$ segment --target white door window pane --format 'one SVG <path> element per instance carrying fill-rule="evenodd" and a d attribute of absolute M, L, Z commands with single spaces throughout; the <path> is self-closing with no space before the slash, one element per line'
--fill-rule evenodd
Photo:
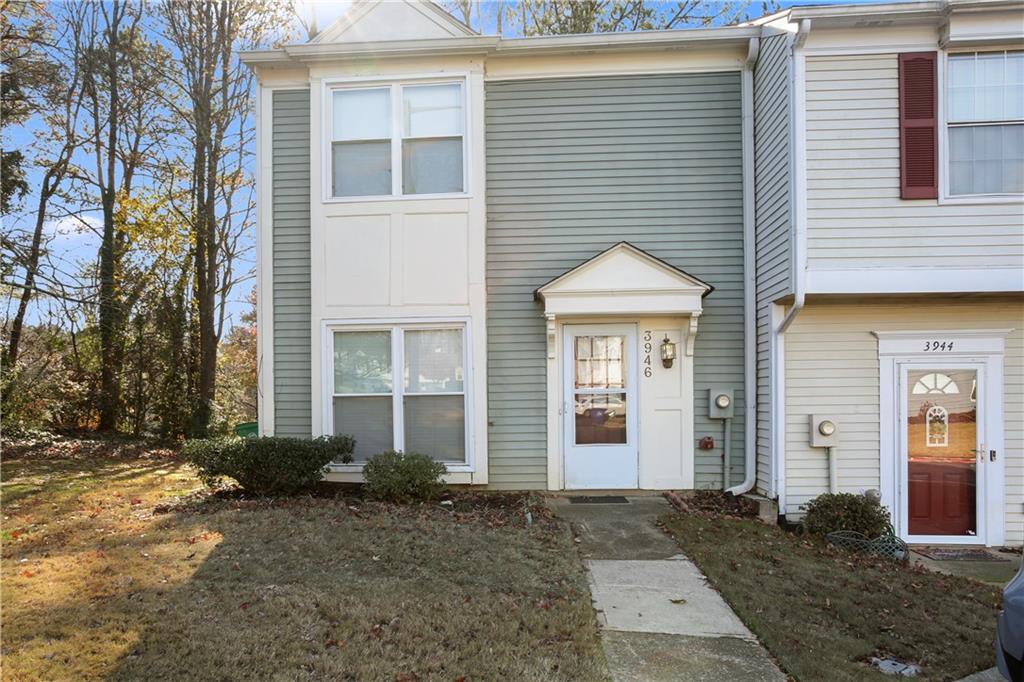
<path fill-rule="evenodd" d="M 390 396 L 380 397 L 333 397 L 334 423 L 334 435 L 347 435 L 353 437 L 356 442 L 352 457 L 355 462 L 364 462 L 375 454 L 393 449 L 393 401 Z"/>
<path fill-rule="evenodd" d="M 461 86 L 457 84 L 440 84 L 438 85 L 408 86 L 403 87 L 403 124 L 405 137 L 441 137 L 460 136 L 463 132 L 463 119 Z"/>
<path fill-rule="evenodd" d="M 344 394 L 391 393 L 392 387 L 391 340 L 389 331 L 367 331 L 365 332 L 335 332 L 334 337 L 334 394 Z"/>
<path fill-rule="evenodd" d="M 390 141 L 370 141 L 366 142 L 333 142 L 332 167 L 333 171 L 332 188 L 334 197 L 390 195 L 392 191 L 391 147 Z"/>
<path fill-rule="evenodd" d="M 463 396 L 427 395 L 407 396 L 404 400 L 405 451 L 423 454 L 440 461 L 461 463 L 465 461 L 465 405 Z"/>
<path fill-rule="evenodd" d="M 459 193 L 464 191 L 463 180 L 463 159 L 462 138 L 451 138 L 447 139 L 426 139 L 418 140 L 408 139 L 403 141 L 403 194 L 413 194 Z"/>
<path fill-rule="evenodd" d="M 338 90 L 333 92 L 333 140 L 378 140 L 391 138 L 390 88 L 357 90 Z"/>
<path fill-rule="evenodd" d="M 409 394 L 462 392 L 464 388 L 463 345 L 463 333 L 461 329 L 447 329 L 443 330 L 406 330 L 405 335 L 405 392 Z"/>

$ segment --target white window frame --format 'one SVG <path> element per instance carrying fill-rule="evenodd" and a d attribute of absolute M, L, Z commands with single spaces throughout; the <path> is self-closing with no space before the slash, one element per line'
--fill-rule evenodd
<path fill-rule="evenodd" d="M 416 395 L 462 395 L 464 404 L 464 462 L 443 462 L 450 473 L 475 471 L 475 455 L 473 447 L 473 401 L 470 396 L 473 389 L 470 319 L 466 318 L 443 318 L 439 319 L 394 320 L 338 322 L 332 321 L 324 322 L 322 375 L 323 397 L 323 421 L 325 434 L 334 434 L 334 416 L 333 397 L 382 396 L 387 394 L 339 394 L 334 391 L 334 332 L 385 331 L 390 332 L 392 376 L 393 448 L 404 452 L 404 408 L 405 332 L 411 330 L 447 330 L 454 329 L 462 331 L 463 353 L 463 391 Z M 330 472 L 361 472 L 365 463 L 329 464 Z"/>
<path fill-rule="evenodd" d="M 1002 52 L 1019 51 L 1009 47 L 1001 49 L 990 49 L 968 48 L 945 50 L 940 51 L 937 68 L 938 88 L 938 114 L 939 196 L 939 204 L 989 204 L 1024 203 L 1024 193 L 1003 193 L 956 195 L 951 194 L 949 190 L 950 177 L 949 166 L 949 133 L 950 125 L 948 119 L 948 62 L 950 57 L 965 54 L 976 54 L 984 52 Z"/>
<path fill-rule="evenodd" d="M 322 189 L 322 199 L 324 203 L 343 203 L 383 201 L 410 201 L 430 199 L 463 199 L 471 197 L 469 164 L 472 157 L 470 152 L 472 112 L 470 106 L 469 73 L 453 73 L 425 74 L 398 76 L 393 78 L 369 77 L 356 77 L 341 79 L 325 79 L 322 83 L 321 95 Z M 462 132 L 463 172 L 463 191 L 452 193 L 414 194 L 402 194 L 402 144 L 405 138 L 402 117 L 402 91 L 405 86 L 435 85 L 456 83 L 461 89 L 463 124 Z M 341 90 L 358 90 L 379 89 L 390 88 L 391 130 L 391 194 L 333 197 L 333 92 Z"/>

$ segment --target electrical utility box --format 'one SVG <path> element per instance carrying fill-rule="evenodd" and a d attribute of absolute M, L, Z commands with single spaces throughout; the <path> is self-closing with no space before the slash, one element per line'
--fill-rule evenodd
<path fill-rule="evenodd" d="M 712 387 L 709 391 L 709 396 L 708 400 L 709 408 L 709 417 L 713 419 L 725 419 L 734 417 L 734 392 L 732 388 L 716 387 Z"/>

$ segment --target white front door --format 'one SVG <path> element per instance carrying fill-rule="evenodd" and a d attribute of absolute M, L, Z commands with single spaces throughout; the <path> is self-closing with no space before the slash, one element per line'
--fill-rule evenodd
<path fill-rule="evenodd" d="M 599 325 L 565 325 L 564 330 L 564 368 L 562 412 L 564 416 L 564 475 L 566 488 L 623 489 L 638 487 L 637 369 L 636 364 L 636 326 L 631 324 L 603 324 Z"/>
<path fill-rule="evenodd" d="M 986 537 L 986 483 L 990 458 L 994 464 L 999 453 L 986 446 L 986 416 L 992 406 L 987 404 L 986 368 L 984 363 L 966 362 L 937 362 L 933 361 L 899 362 L 898 398 L 900 410 L 897 458 L 897 475 L 900 503 L 897 510 L 900 535 L 911 542 L 984 544 Z"/>

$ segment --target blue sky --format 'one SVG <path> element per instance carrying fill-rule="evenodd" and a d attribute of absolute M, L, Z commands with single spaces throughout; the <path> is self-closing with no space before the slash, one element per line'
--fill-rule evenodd
<path fill-rule="evenodd" d="M 81 265 L 95 262 L 99 241 L 95 228 L 102 224 L 97 211 L 86 211 L 80 219 L 55 216 L 47 222 L 46 233 L 52 240 L 50 244 L 51 259 L 64 271 L 70 273 L 78 270 Z M 299 11 L 307 20 L 314 11 L 318 27 L 322 30 L 339 17 L 351 4 L 346 0 L 298 0 Z M 42 173 L 30 167 L 28 176 L 30 191 L 21 202 L 22 209 L 13 215 L 4 217 L 4 229 L 8 231 L 14 229 L 31 230 L 34 221 L 33 210 L 37 200 L 33 189 L 40 185 Z M 24 148 L 32 144 L 37 133 L 42 132 L 42 123 L 37 117 L 23 125 L 4 130 L 4 148 Z M 237 321 L 241 313 L 246 309 L 248 294 L 252 284 L 251 280 L 236 289 L 229 304 L 229 324 Z M 872 0 L 800 2 L 784 0 L 778 4 L 784 7 L 803 5 L 846 4 L 866 4 Z M 52 302 L 40 301 L 33 308 L 29 321 L 36 322 L 44 318 Z M 493 32 L 494 0 L 484 0 L 482 15 L 491 17 L 484 32 Z M 239 270 L 251 270 L 255 265 L 255 250 L 250 250 L 238 267 Z M 13 304 L 9 300 L 4 302 L 7 316 L 13 314 Z M 756 14 L 761 5 L 755 0 L 751 9 L 752 16 Z M 247 243 L 254 247 L 255 235 L 249 234 Z M 32 157 L 31 152 L 27 151 L 25 156 Z"/>

